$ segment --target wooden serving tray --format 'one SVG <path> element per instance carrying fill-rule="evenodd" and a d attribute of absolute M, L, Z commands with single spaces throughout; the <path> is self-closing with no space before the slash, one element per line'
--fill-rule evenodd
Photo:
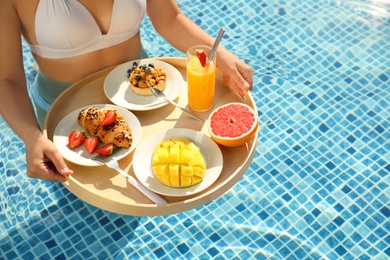
<path fill-rule="evenodd" d="M 90 167 L 82 166 L 66 161 L 68 166 L 75 172 L 63 183 L 67 189 L 79 198 L 99 208 L 117 213 L 136 216 L 153 216 L 171 214 L 186 211 L 205 204 L 219 197 L 231 188 L 243 175 L 249 167 L 255 154 L 257 139 L 257 133 L 254 138 L 245 145 L 239 147 L 231 148 L 220 146 L 223 157 L 223 169 L 217 181 L 205 190 L 197 194 L 181 197 L 162 196 L 170 203 L 166 205 L 156 205 L 140 192 L 129 184 L 119 173 L 105 166 Z M 55 128 L 60 120 L 75 109 L 85 106 L 94 104 L 111 103 L 104 94 L 103 85 L 105 78 L 114 67 L 96 73 L 74 84 L 57 98 L 50 108 L 46 117 L 44 127 L 44 134 L 52 141 Z M 193 129 L 209 135 L 206 124 L 193 119 L 172 105 L 167 105 L 163 107 L 148 111 L 132 111 L 138 118 L 142 127 L 142 136 L 141 141 L 148 136 L 163 129 L 180 128 Z M 214 108 L 230 102 L 244 102 L 239 98 L 222 82 L 221 73 L 217 72 Z M 177 68 L 183 76 L 186 83 L 186 60 L 182 58 L 157 58 Z M 119 166 L 131 175 L 135 177 L 132 166 L 133 152 L 119 161 Z M 179 96 L 176 101 L 182 106 L 187 107 L 187 87 L 185 83 Z M 248 92 L 245 103 L 257 110 L 253 97 Z M 200 118 L 206 120 L 213 109 L 205 112 L 195 112 Z"/>

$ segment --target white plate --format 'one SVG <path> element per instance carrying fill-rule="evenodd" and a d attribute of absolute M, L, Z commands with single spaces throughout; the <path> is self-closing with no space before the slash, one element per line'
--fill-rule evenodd
<path fill-rule="evenodd" d="M 155 66 L 159 67 L 165 71 L 167 75 L 167 84 L 164 92 L 168 99 L 174 100 L 179 96 L 181 89 L 184 84 L 183 78 L 180 72 L 176 68 L 169 64 L 162 61 L 150 59 L 144 59 L 140 60 L 130 61 L 120 65 L 111 71 L 107 76 L 104 82 L 104 92 L 108 99 L 115 104 L 126 108 L 130 110 L 139 111 L 143 111 L 155 109 L 167 105 L 167 102 L 159 101 L 153 96 L 144 96 L 135 94 L 129 86 L 129 81 L 127 77 L 127 73 L 128 69 L 132 68 L 133 62 L 138 62 L 138 66 L 145 64 L 153 63 Z"/>
<path fill-rule="evenodd" d="M 77 123 L 77 118 L 80 111 L 85 108 L 94 106 L 100 108 L 107 107 L 111 107 L 116 109 L 123 115 L 124 119 L 130 127 L 133 139 L 132 146 L 128 149 L 120 148 L 112 154 L 112 158 L 119 160 L 126 156 L 133 151 L 141 139 L 142 129 L 139 121 L 135 115 L 126 109 L 112 104 L 95 104 L 83 107 L 82 107 L 70 113 L 62 119 L 56 127 L 54 132 L 53 141 L 59 151 L 65 159 L 76 164 L 86 166 L 97 166 L 102 164 L 89 159 L 97 155 L 96 153 L 90 154 L 88 153 L 83 145 L 77 147 L 72 149 L 68 147 L 68 137 L 72 130 L 83 130 L 84 128 Z M 103 144 L 99 142 L 99 147 Z"/>
<path fill-rule="evenodd" d="M 217 144 L 208 136 L 200 132 L 188 129 L 173 128 L 175 129 L 164 130 L 156 133 L 149 136 L 140 143 L 135 152 L 133 158 L 133 169 L 136 176 L 143 185 L 156 193 L 169 196 L 186 196 L 195 194 L 204 190 L 214 183 L 218 179 L 223 167 L 223 159 L 222 154 Z M 172 138 L 174 137 L 182 137 L 188 139 L 198 146 L 206 162 L 206 172 L 203 180 L 199 184 L 185 188 L 177 188 L 169 187 L 161 183 L 154 175 L 151 164 L 152 154 L 157 144 L 166 139 Z"/>

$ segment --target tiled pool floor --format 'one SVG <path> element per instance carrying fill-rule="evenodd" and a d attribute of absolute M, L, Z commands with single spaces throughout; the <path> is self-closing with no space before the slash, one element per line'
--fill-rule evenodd
<path fill-rule="evenodd" d="M 182 11 L 214 36 L 222 25 L 227 31 L 221 43 L 253 67 L 255 83 L 253 93 L 261 122 L 270 124 L 261 128 L 255 158 L 247 173 L 229 192 L 204 206 L 182 213 L 158 217 L 124 216 L 98 209 L 78 199 L 60 184 L 45 182 L 25 177 L 24 145 L 4 122 L 0 119 L 0 259 L 390 259 L 390 253 L 390 5 L 388 1 L 272 0 L 246 1 L 179 1 Z M 161 39 L 150 27 L 147 19 L 143 25 L 144 46 L 151 57 L 172 56 L 185 57 Z M 25 50 L 25 62 L 29 81 L 34 77 L 32 56 Z"/>

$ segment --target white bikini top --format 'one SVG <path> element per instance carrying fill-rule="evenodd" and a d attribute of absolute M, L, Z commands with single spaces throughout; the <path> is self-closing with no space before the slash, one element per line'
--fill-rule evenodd
<path fill-rule="evenodd" d="M 114 0 L 111 22 L 109 30 L 106 35 L 102 33 L 95 19 L 85 6 L 77 0 L 40 0 L 37 9 L 35 19 L 35 31 L 38 45 L 30 45 L 30 50 L 34 53 L 45 58 L 56 59 L 73 57 L 91 52 L 118 44 L 129 39 L 139 31 L 141 23 L 146 13 L 146 0 Z"/>

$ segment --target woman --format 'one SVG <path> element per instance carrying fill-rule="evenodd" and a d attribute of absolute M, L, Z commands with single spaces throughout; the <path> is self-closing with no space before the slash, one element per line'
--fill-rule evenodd
<path fill-rule="evenodd" d="M 68 167 L 52 142 L 46 138 L 42 133 L 27 91 L 23 62 L 21 34 L 29 44 L 40 71 L 34 84 L 33 98 L 38 118 L 42 124 L 44 115 L 48 107 L 61 92 L 73 83 L 99 70 L 134 59 L 145 57 L 140 38 L 139 27 L 146 12 L 156 31 L 178 50 L 185 52 L 190 46 L 201 44 L 212 45 L 214 40 L 200 28 L 181 13 L 174 0 L 39 0 L 2 0 L 0 4 L 0 30 L 3 35 L 0 40 L 0 112 L 3 118 L 25 143 L 26 151 L 27 175 L 32 178 L 54 181 L 65 181 L 67 176 L 73 173 Z M 217 52 L 217 63 L 228 86 L 238 93 L 252 89 L 252 69 L 221 46 Z"/>

